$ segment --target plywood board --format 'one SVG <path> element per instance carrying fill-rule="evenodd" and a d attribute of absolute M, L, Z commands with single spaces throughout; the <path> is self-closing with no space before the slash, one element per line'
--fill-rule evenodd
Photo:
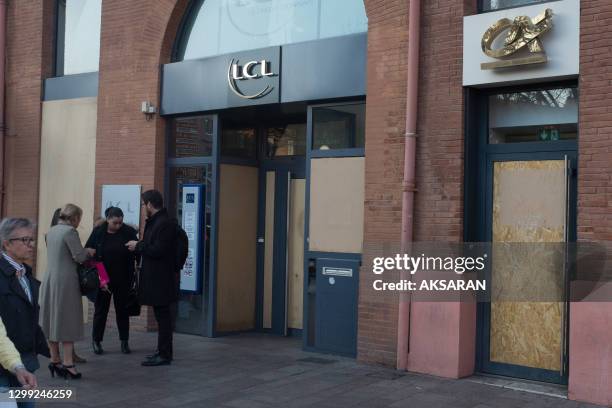
<path fill-rule="evenodd" d="M 237 331 L 253 329 L 255 325 L 256 263 L 257 206 L 258 188 L 258 169 L 253 167 L 230 165 L 220 165 L 219 205 L 217 284 L 217 319 L 216 330 L 221 331 Z"/>
<path fill-rule="evenodd" d="M 533 296 L 534 300 L 546 295 L 561 297 L 563 288 L 563 253 L 553 246 L 535 245 L 518 248 L 514 246 L 512 251 L 504 250 L 503 246 L 494 245 L 492 260 L 492 289 L 490 341 L 490 361 L 558 371 L 561 367 L 563 329 L 563 302 L 528 302 L 494 301 L 503 297 L 507 298 Z M 565 162 L 558 160 L 497 162 L 494 165 L 493 208 L 493 244 L 506 242 L 543 243 L 563 242 L 566 228 L 566 195 Z"/>
<path fill-rule="evenodd" d="M 288 300 L 288 320 L 287 325 L 289 328 L 302 329 L 303 323 L 303 297 L 304 275 L 304 227 L 305 205 L 305 180 L 301 179 L 293 179 L 290 185 L 290 198 L 288 242 Z"/>
<path fill-rule="evenodd" d="M 265 247 L 264 252 L 264 271 L 263 304 L 263 328 L 272 328 L 272 322 L 273 270 L 274 236 L 275 188 L 275 171 L 267 171 L 266 176 L 265 229 L 264 242 Z"/>
<path fill-rule="evenodd" d="M 44 236 L 48 232 L 53 212 L 57 208 L 62 207 L 67 203 L 73 203 L 83 208 L 83 216 L 78 231 L 81 239 L 84 244 L 93 228 L 96 135 L 97 123 L 97 98 L 79 98 L 75 99 L 43 102 L 42 109 L 41 144 L 38 217 L 37 258 L 35 274 L 39 280 L 43 279 L 47 264 L 47 254 Z M 88 302 L 84 297 L 84 320 L 87 320 Z"/>
<path fill-rule="evenodd" d="M 311 160 L 309 239 L 309 247 L 311 251 L 357 253 L 362 253 L 364 219 L 365 161 L 363 157 L 352 157 L 350 158 L 320 158 Z"/>

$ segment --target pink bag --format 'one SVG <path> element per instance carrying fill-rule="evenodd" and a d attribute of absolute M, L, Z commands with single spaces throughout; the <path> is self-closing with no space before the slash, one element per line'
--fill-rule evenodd
<path fill-rule="evenodd" d="M 88 266 L 93 266 L 97 269 L 101 288 L 107 285 L 110 281 L 109 277 L 103 263 L 102 262 L 89 260 L 90 261 L 86 261 L 85 265 Z"/>

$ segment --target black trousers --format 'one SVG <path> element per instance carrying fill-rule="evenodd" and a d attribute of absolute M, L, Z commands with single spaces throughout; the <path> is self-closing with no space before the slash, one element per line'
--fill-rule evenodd
<path fill-rule="evenodd" d="M 127 285 L 115 286 L 111 285 L 108 286 L 112 293 L 101 290 L 98 292 L 95 303 L 92 337 L 93 341 L 101 342 L 103 339 L 107 318 L 110 306 L 111 297 L 113 298 L 115 310 L 117 327 L 119 332 L 119 339 L 126 342 L 129 338 L 129 316 L 126 311 L 125 307 L 128 288 L 122 287 Z"/>
<path fill-rule="evenodd" d="M 157 351 L 162 358 L 169 359 L 173 359 L 173 333 L 175 324 L 176 310 L 176 303 L 171 304 L 154 306 L 153 305 L 154 315 L 158 325 L 158 342 Z"/>

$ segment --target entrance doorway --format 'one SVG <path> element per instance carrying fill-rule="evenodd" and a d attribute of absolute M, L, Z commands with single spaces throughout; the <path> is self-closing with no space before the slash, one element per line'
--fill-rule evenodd
<path fill-rule="evenodd" d="M 304 257 L 304 234 L 306 191 L 305 155 L 306 145 L 306 110 L 301 114 L 250 117 L 246 115 L 222 115 L 220 122 L 221 153 L 220 158 L 220 200 L 224 199 L 223 189 L 231 188 L 235 193 L 232 198 L 236 202 L 249 202 L 248 208 L 243 207 L 242 216 L 247 211 L 253 216 L 251 227 L 244 222 L 239 225 L 240 231 L 233 231 L 231 240 L 219 240 L 219 257 L 217 297 L 236 298 L 236 275 L 232 280 L 233 295 L 228 295 L 226 286 L 221 283 L 228 277 L 223 274 L 236 274 L 221 267 L 224 258 L 239 255 L 230 253 L 222 245 L 233 245 L 238 240 L 252 247 L 254 257 L 249 265 L 242 265 L 242 271 L 249 268 L 253 275 L 242 277 L 240 285 L 250 284 L 254 297 L 249 312 L 253 318 L 251 324 L 244 324 L 238 330 L 255 330 L 281 335 L 300 335 L 303 323 Z M 231 167 L 243 174 L 237 180 L 224 179 L 223 174 L 228 172 Z M 233 188 L 226 183 L 244 183 L 248 179 L 247 185 L 256 185 L 255 191 L 244 186 L 239 189 Z M 224 332 L 218 319 L 223 319 L 222 309 L 217 309 L 217 331 Z M 224 219 L 225 203 L 219 202 L 219 220 Z M 219 234 L 223 235 L 223 223 L 219 222 Z M 237 237 L 253 234 L 252 240 Z"/>
<path fill-rule="evenodd" d="M 199 258 L 186 264 L 194 266 L 181 272 L 181 293 L 178 308 L 177 331 L 214 337 L 227 334 L 256 331 L 283 336 L 301 336 L 304 349 L 354 356 L 356 348 L 358 271 L 360 266 L 363 236 L 365 103 L 361 101 L 345 101 L 320 105 L 284 104 L 226 110 L 215 113 L 172 118 L 166 190 L 169 211 L 188 227 L 194 231 L 193 254 Z"/>
<path fill-rule="evenodd" d="M 576 85 L 570 82 L 554 85 L 498 90 L 468 90 L 469 110 L 466 144 L 466 242 L 491 242 L 491 259 L 486 278 L 491 288 L 491 301 L 478 305 L 477 367 L 480 372 L 564 384 L 568 381 L 568 287 L 569 273 L 567 244 L 576 240 L 578 93 Z"/>
<path fill-rule="evenodd" d="M 261 222 L 258 236 L 259 260 L 261 275 L 260 307 L 261 317 L 260 326 L 263 330 L 280 335 L 300 333 L 302 329 L 303 319 L 304 245 L 305 179 L 304 168 L 294 163 L 267 163 L 261 167 L 262 195 L 260 202 L 260 218 Z"/>
<path fill-rule="evenodd" d="M 567 249 L 564 244 L 574 239 L 575 232 L 572 227 L 575 213 L 575 184 L 573 178 L 575 166 L 575 152 L 557 152 L 490 155 L 487 166 L 486 229 L 489 235 L 487 241 L 492 243 L 491 266 L 487 278 L 491 285 L 491 301 L 482 306 L 482 369 L 487 372 L 536 380 L 563 383 L 567 381 L 568 282 Z"/>

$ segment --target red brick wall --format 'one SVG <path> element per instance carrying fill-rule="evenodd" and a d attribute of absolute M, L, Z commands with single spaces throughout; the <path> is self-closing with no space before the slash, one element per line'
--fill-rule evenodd
<path fill-rule="evenodd" d="M 610 99 L 612 95 L 612 77 L 610 51 L 612 44 L 612 34 L 608 24 L 612 23 L 612 4 L 606 0 L 581 1 L 580 72 L 579 90 L 580 94 L 579 124 L 578 219 L 578 240 L 612 240 L 612 156 L 612 113 L 610 109 Z"/>
<path fill-rule="evenodd" d="M 407 59 L 408 1 L 380 1 L 366 1 L 369 22 L 368 45 L 368 83 L 366 133 L 366 198 L 365 207 L 364 266 L 360 275 L 358 353 L 358 360 L 396 366 L 398 296 L 387 293 L 375 292 L 371 287 L 374 277 L 370 269 L 372 257 L 380 253 L 382 242 L 388 242 L 395 251 L 399 247 L 401 222 Z M 416 183 L 414 226 L 414 241 L 462 241 L 463 228 L 463 113 L 462 66 L 462 16 L 476 12 L 475 0 L 421 1 L 421 34 Z"/>
<path fill-rule="evenodd" d="M 374 256 L 379 256 L 381 242 L 399 243 L 401 223 L 403 159 L 403 147 L 405 123 L 408 24 L 408 0 L 365 0 L 368 19 L 368 48 L 366 120 L 366 131 L 364 241 L 363 267 L 360 274 L 357 353 L 360 361 L 395 365 L 397 316 L 397 297 L 390 295 L 382 296 L 371 289 L 374 276 L 368 268 Z"/>
<path fill-rule="evenodd" d="M 580 36 L 579 126 L 578 193 L 578 212 L 577 225 L 578 239 L 582 241 L 612 241 L 612 142 L 612 112 L 609 107 L 612 94 L 612 76 L 610 52 L 612 45 L 612 35 L 610 27 L 612 23 L 612 3 L 605 0 L 581 1 Z M 609 338 L 612 322 L 609 318 L 611 311 L 611 302 L 575 302 L 570 305 L 569 379 L 568 398 L 608 406 L 612 403 L 612 382 L 610 378 L 612 345 Z"/>
<path fill-rule="evenodd" d="M 53 64 L 53 42 L 54 0 L 33 0 L 28 2 L 14 1 L 7 1 L 6 86 L 6 102 L 5 123 L 6 147 L 4 169 L 5 173 L 3 205 L 3 215 L 26 217 L 36 221 L 38 212 L 38 200 L 39 178 L 42 80 L 52 74 Z"/>
<path fill-rule="evenodd" d="M 102 184 L 140 184 L 144 190 L 154 187 L 163 191 L 165 148 L 165 120 L 156 115 L 148 122 L 140 109 L 141 101 L 149 101 L 159 108 L 160 104 L 160 64 L 169 62 L 172 47 L 181 17 L 187 4 L 186 0 L 161 0 L 153 2 L 144 0 L 104 0 L 102 7 L 97 134 L 96 150 L 95 213 L 100 212 L 101 188 Z M 152 328 L 154 319 L 148 308 L 134 323 L 135 328 Z M 145 225 L 143 216 L 141 226 Z"/>

